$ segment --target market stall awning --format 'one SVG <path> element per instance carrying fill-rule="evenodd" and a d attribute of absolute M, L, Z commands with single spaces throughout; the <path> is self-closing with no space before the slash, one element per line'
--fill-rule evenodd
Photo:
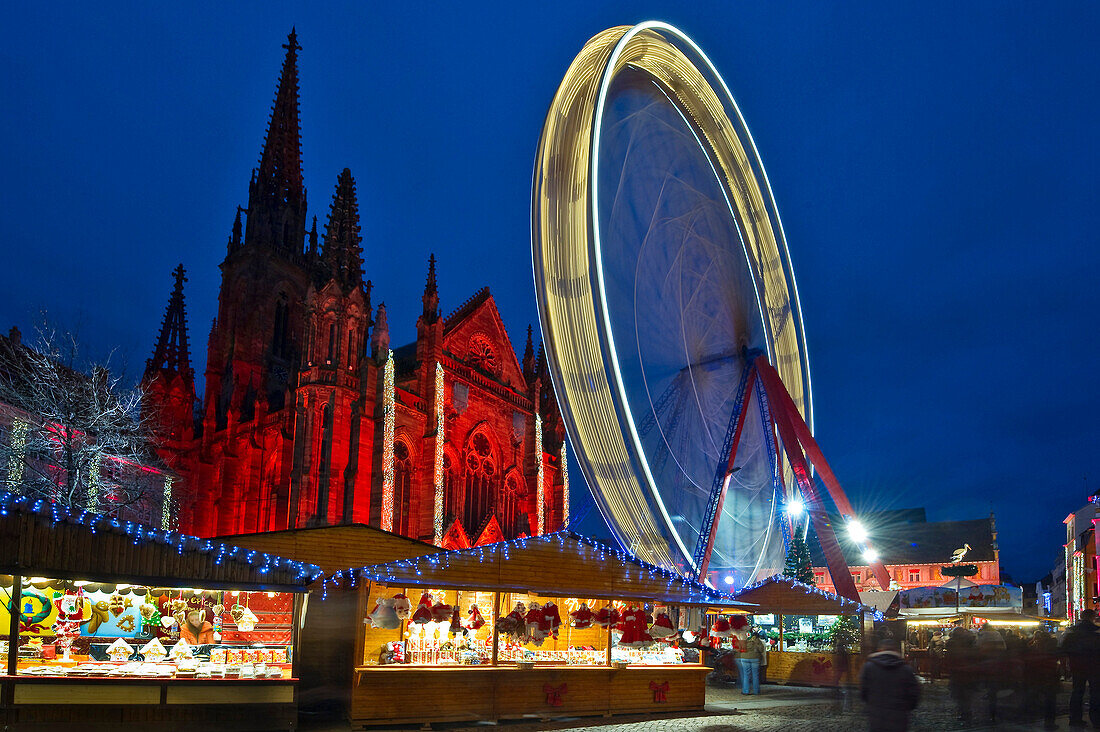
<path fill-rule="evenodd" d="M 760 612 L 781 612 L 789 614 L 822 614 L 833 615 L 869 612 L 877 619 L 883 619 L 883 613 L 874 607 L 842 597 L 783 575 L 774 575 L 738 591 L 734 596 L 738 600 L 758 605 Z"/>
<path fill-rule="evenodd" d="M 708 586 L 663 568 L 640 561 L 621 550 L 569 531 L 564 530 L 550 534 L 495 543 L 467 549 L 449 551 L 334 572 L 325 579 L 325 588 L 346 587 L 368 581 L 396 587 L 414 586 L 436 588 L 478 589 L 522 592 L 541 595 L 609 599 L 645 599 L 677 604 L 688 604 L 724 607 L 742 607 L 746 604 Z"/>
<path fill-rule="evenodd" d="M 872 607 L 881 612 L 886 613 L 894 603 L 898 596 L 898 590 L 893 590 L 879 591 L 871 590 L 859 592 L 860 601 L 867 606 Z"/>

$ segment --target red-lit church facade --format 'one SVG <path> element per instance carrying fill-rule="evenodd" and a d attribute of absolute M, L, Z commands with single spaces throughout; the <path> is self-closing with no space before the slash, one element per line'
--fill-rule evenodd
<path fill-rule="evenodd" d="M 259 165 L 251 177 L 247 208 L 238 208 L 224 261 L 217 316 L 208 339 L 203 403 L 197 405 L 194 373 L 191 367 L 183 294 L 184 272 L 180 266 L 156 347 L 144 373 L 148 404 L 163 425 L 160 454 L 187 485 L 188 503 L 178 506 L 179 529 L 202 537 L 344 523 L 364 523 L 451 548 L 558 530 L 568 521 L 568 479 L 564 464 L 564 429 L 541 349 L 535 350 L 529 328 L 523 361 L 518 359 L 488 287 L 480 290 L 448 316 L 441 316 L 435 257 L 430 259 L 414 343 L 391 348 L 385 303 L 372 307 L 372 284 L 364 275 L 355 181 L 347 168 L 338 177 L 323 236 L 318 236 L 316 215 L 308 232 L 300 150 L 296 35 L 291 33 Z"/>

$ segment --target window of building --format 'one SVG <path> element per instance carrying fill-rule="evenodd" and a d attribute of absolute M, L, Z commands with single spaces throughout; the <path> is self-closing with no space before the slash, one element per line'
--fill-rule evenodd
<path fill-rule="evenodd" d="M 814 571 L 815 584 L 819 586 L 826 584 L 826 573 L 823 571 Z"/>
<path fill-rule="evenodd" d="M 394 495 L 393 499 L 394 517 L 393 529 L 395 533 L 407 535 L 409 527 L 409 505 L 411 494 L 412 467 L 409 448 L 404 441 L 396 441 L 394 447 Z"/>
<path fill-rule="evenodd" d="M 486 436 L 479 432 L 470 440 L 464 459 L 466 472 L 465 489 L 465 500 L 463 508 L 463 525 L 468 533 L 479 531 L 482 523 L 492 509 L 497 477 L 496 465 L 490 444 Z"/>
<path fill-rule="evenodd" d="M 853 582 L 858 586 L 862 581 L 862 573 L 858 572 L 852 572 L 851 574 Z"/>
<path fill-rule="evenodd" d="M 908 582 L 920 582 L 922 578 L 920 569 L 908 569 Z"/>
<path fill-rule="evenodd" d="M 329 331 L 327 347 L 327 359 L 325 363 L 332 364 L 336 356 L 337 332 L 335 321 L 329 324 Z"/>

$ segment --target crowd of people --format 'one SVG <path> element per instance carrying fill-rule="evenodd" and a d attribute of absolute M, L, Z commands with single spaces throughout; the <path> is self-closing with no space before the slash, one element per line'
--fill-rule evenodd
<path fill-rule="evenodd" d="M 1100 681 L 1100 632 L 1095 611 L 1085 610 L 1078 621 L 1060 639 L 1040 628 L 1028 636 L 1015 629 L 997 629 L 987 624 L 975 631 L 959 623 L 948 633 L 935 633 L 929 648 L 935 675 L 942 671 L 949 675 L 948 687 L 960 721 L 969 723 L 975 716 L 976 705 L 980 716 L 993 723 L 1009 712 L 1015 720 L 1041 718 L 1046 729 L 1056 729 L 1056 700 L 1064 672 L 1072 678 L 1069 727 L 1087 727 L 1084 715 L 1084 698 L 1087 687 L 1089 699 L 1089 722 L 1100 729 L 1100 694 L 1095 687 Z M 877 653 L 870 655 L 860 675 L 860 694 L 867 707 L 869 726 L 875 732 L 906 731 L 910 713 L 917 707 L 921 687 L 915 673 L 903 659 L 900 644 L 891 637 L 881 640 Z"/>

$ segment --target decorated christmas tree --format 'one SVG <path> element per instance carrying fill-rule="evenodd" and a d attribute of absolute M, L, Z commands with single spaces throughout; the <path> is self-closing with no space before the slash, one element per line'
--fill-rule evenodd
<path fill-rule="evenodd" d="M 804 525 L 796 528 L 789 545 L 783 574 L 808 584 L 814 584 L 814 575 L 811 563 L 809 551 L 806 541 L 806 530 Z"/>

